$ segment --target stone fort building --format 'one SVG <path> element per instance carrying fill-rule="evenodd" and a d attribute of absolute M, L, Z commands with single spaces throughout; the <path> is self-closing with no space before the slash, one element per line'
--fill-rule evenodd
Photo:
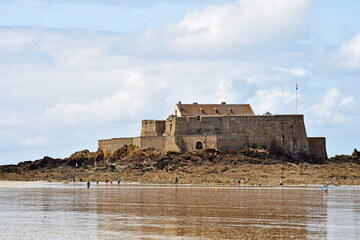
<path fill-rule="evenodd" d="M 273 115 L 269 113 L 262 115 L 255 115 L 249 104 L 226 104 L 226 101 L 219 104 L 183 104 L 179 101 L 175 106 L 170 116 L 165 120 L 143 120 L 141 134 L 139 137 L 126 138 L 116 138 L 98 141 L 99 149 L 105 152 L 112 153 L 124 145 L 132 144 L 137 146 L 141 149 L 154 148 L 169 151 L 183 152 L 196 149 L 212 149 L 225 151 L 232 150 L 237 150 L 248 147 L 268 148 L 272 143 L 285 150 L 294 158 L 305 158 L 322 160 L 327 159 L 325 141 L 325 137 L 307 137 L 303 115 Z"/>

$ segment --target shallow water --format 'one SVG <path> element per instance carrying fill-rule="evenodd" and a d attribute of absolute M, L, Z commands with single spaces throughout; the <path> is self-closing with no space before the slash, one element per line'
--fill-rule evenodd
<path fill-rule="evenodd" d="M 0 182 L 0 239 L 360 239 L 360 187 L 330 187 L 330 196 L 323 197 L 321 186 L 307 187 L 248 187 L 244 186 L 226 187 L 206 187 L 124 184 L 101 184 L 97 187 L 94 183 L 88 190 L 85 183 L 27 183 L 11 184 Z"/>

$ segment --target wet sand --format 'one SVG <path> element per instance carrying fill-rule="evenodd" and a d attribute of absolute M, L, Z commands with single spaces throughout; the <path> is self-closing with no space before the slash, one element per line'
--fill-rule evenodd
<path fill-rule="evenodd" d="M 109 184 L 102 183 L 98 186 L 93 182 L 90 189 L 86 189 L 86 183 L 9 182 L 0 182 L 0 238 L 5 239 L 170 239 L 354 239 L 360 235 L 360 219 L 358 215 L 360 208 L 360 187 L 354 186 L 330 187 L 330 195 L 324 197 L 320 186 L 274 187 L 258 187 L 236 186 L 228 187 L 216 186 L 196 187 L 185 185 Z"/>

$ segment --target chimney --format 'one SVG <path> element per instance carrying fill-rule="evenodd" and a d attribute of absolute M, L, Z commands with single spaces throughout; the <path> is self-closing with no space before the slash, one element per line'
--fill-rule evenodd
<path fill-rule="evenodd" d="M 197 102 L 193 102 L 194 105 L 199 104 Z"/>
<path fill-rule="evenodd" d="M 181 101 L 178 101 L 179 108 L 181 108 Z"/>
<path fill-rule="evenodd" d="M 227 102 L 222 102 L 220 103 L 225 105 L 226 103 Z"/>

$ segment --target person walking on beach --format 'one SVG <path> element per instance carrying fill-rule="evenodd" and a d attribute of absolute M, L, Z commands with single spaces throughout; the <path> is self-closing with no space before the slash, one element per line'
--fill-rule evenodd
<path fill-rule="evenodd" d="M 118 184 L 120 184 L 120 180 L 121 181 L 119 177 L 117 181 L 118 181 Z"/>
<path fill-rule="evenodd" d="M 325 196 L 329 195 L 328 191 L 328 187 L 325 183 L 323 189 L 324 193 L 324 197 Z"/>
<path fill-rule="evenodd" d="M 90 187 L 90 182 L 88 180 L 87 185 L 88 190 Z"/>

